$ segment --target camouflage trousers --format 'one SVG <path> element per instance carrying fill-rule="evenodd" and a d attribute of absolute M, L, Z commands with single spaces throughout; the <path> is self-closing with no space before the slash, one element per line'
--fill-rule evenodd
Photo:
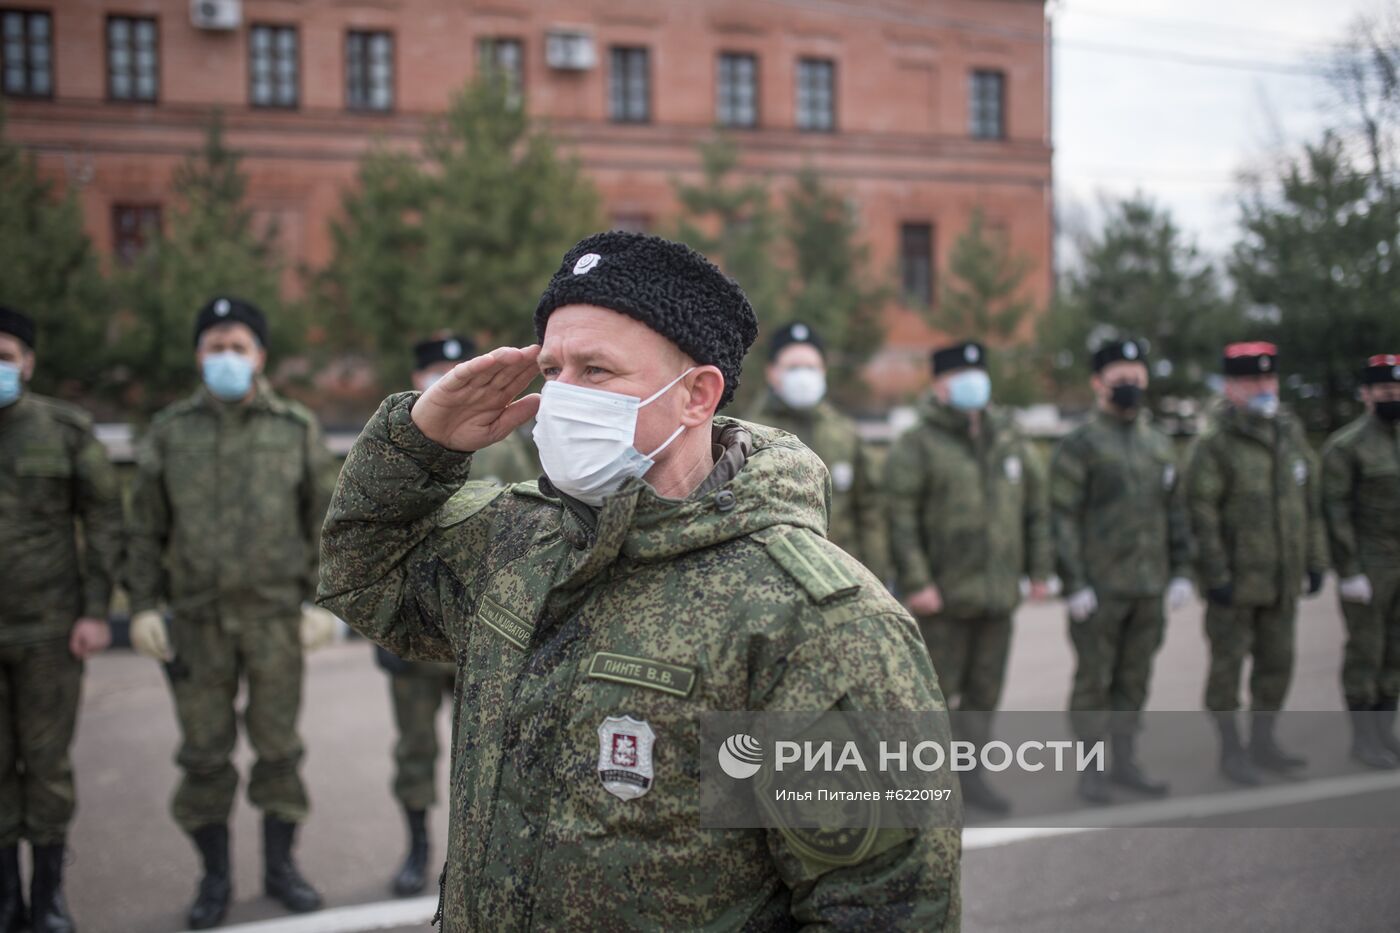
<path fill-rule="evenodd" d="M 1381 697 L 1400 696 L 1400 569 L 1390 573 L 1370 574 L 1374 597 L 1369 605 L 1345 601 L 1341 603 L 1348 635 L 1342 670 L 1343 695 L 1349 700 L 1373 705 Z"/>
<path fill-rule="evenodd" d="M 1296 602 L 1289 600 L 1269 607 L 1222 607 L 1208 603 L 1205 618 L 1205 628 L 1210 647 L 1210 659 L 1205 698 L 1207 709 L 1218 713 L 1238 710 L 1243 661 L 1248 658 L 1252 661 L 1249 688 L 1252 710 L 1268 712 L 1277 711 L 1282 707 L 1291 679 L 1294 655 Z"/>
<path fill-rule="evenodd" d="M 1162 599 L 1158 597 L 1127 599 L 1104 597 L 1094 614 L 1081 622 L 1069 621 L 1070 635 L 1078 658 L 1070 700 L 1071 720 L 1077 737 L 1086 740 L 1102 737 L 1106 732 L 1122 734 L 1135 732 L 1148 695 L 1153 659 L 1163 640 L 1165 626 Z"/>
<path fill-rule="evenodd" d="M 184 774 L 171 802 L 175 821 L 188 832 L 206 825 L 228 822 L 240 779 L 231 759 L 236 744 L 238 716 L 236 702 L 241 681 L 247 681 L 247 701 L 242 717 L 249 742 L 256 756 L 247 788 L 252 805 L 286 821 L 303 821 L 309 812 L 307 793 L 298 771 L 304 748 L 295 727 L 301 700 L 303 665 L 298 615 L 242 624 L 231 632 L 210 618 L 175 618 L 171 633 L 176 659 L 166 667 L 183 739 L 175 760 Z"/>
<path fill-rule="evenodd" d="M 949 708 L 958 710 L 988 712 L 996 709 L 1002 689 L 1010 644 L 1012 620 L 1009 614 L 976 618 L 919 617 L 918 623 Z"/>
<path fill-rule="evenodd" d="M 0 846 L 14 846 L 22 837 L 35 845 L 55 844 L 64 840 L 75 808 L 75 789 L 69 751 L 74 735 L 80 698 L 83 664 L 70 654 L 66 637 L 18 646 L 0 646 Z"/>
<path fill-rule="evenodd" d="M 432 673 L 396 673 L 390 675 L 390 689 L 398 737 L 394 748 L 395 770 L 392 792 L 406 810 L 426 810 L 437 802 L 435 779 L 439 745 L 437 729 L 437 713 L 445 696 L 451 698 L 455 676 L 455 666 L 434 664 Z"/>

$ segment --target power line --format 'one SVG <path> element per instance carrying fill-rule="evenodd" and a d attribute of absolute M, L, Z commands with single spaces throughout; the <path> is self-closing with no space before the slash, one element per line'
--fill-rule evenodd
<path fill-rule="evenodd" d="M 1326 76 L 1329 72 L 1323 66 L 1211 55 L 1181 51 L 1088 40 L 1055 38 L 1056 48 L 1076 49 L 1095 53 L 1115 55 L 1168 62 L 1178 64 L 1301 77 L 1317 78 Z"/>
<path fill-rule="evenodd" d="M 1335 49 L 1345 44 L 1345 39 L 1325 39 L 1277 30 L 1219 22 L 1128 14 L 1120 11 L 1076 4 L 1064 7 L 1067 13 L 1080 14 L 1093 17 L 1198 32 L 1203 30 L 1227 33 L 1230 39 L 1237 41 L 1242 37 L 1252 36 L 1269 42 L 1286 44 L 1295 48 L 1300 46 L 1321 49 Z"/>

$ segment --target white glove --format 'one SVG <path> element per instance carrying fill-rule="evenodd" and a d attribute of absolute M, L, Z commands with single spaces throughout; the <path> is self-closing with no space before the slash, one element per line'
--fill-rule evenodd
<path fill-rule="evenodd" d="M 162 614 L 155 610 L 146 610 L 135 614 L 130 623 L 129 636 L 132 647 L 139 654 L 158 661 L 169 662 L 173 660 L 174 656 L 171 650 L 167 625 Z"/>
<path fill-rule="evenodd" d="M 1341 580 L 1339 584 L 1339 591 L 1342 601 L 1351 602 L 1367 605 L 1371 604 L 1373 597 L 1373 588 L 1368 576 L 1364 574 L 1359 574 Z"/>
<path fill-rule="evenodd" d="M 1071 620 L 1077 623 L 1083 622 L 1095 613 L 1098 607 L 1097 597 L 1093 589 L 1089 587 L 1085 587 L 1069 595 L 1066 600 Z"/>
<path fill-rule="evenodd" d="M 338 618 L 329 611 L 310 604 L 303 604 L 300 623 L 300 640 L 304 651 L 311 652 L 327 646 L 333 641 L 340 623 Z"/>
<path fill-rule="evenodd" d="M 1189 579 L 1181 577 L 1177 577 L 1170 580 L 1166 593 L 1166 600 L 1169 610 L 1176 610 L 1186 606 L 1194 596 L 1194 587 Z"/>

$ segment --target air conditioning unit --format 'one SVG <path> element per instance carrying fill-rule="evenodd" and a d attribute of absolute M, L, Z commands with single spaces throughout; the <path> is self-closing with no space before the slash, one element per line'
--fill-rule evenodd
<path fill-rule="evenodd" d="M 241 0 L 190 0 L 190 15 L 192 25 L 198 29 L 216 31 L 229 31 L 238 29 L 241 23 Z"/>
<path fill-rule="evenodd" d="M 574 31 L 551 31 L 546 34 L 546 60 L 549 67 L 554 69 L 576 71 L 593 69 L 597 63 L 596 54 L 592 36 L 586 33 Z"/>

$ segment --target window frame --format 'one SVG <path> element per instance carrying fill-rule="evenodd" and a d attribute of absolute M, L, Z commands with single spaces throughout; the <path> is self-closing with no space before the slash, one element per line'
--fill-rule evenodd
<path fill-rule="evenodd" d="M 153 238 L 157 239 L 162 235 L 164 219 L 164 205 L 158 201 L 141 202 L 133 201 L 116 201 L 110 205 L 110 215 L 112 234 L 112 257 L 119 266 L 129 267 L 138 260 Z M 129 256 L 124 253 L 122 246 L 124 240 L 121 219 L 124 212 L 133 212 L 137 215 L 136 224 L 136 236 L 140 241 L 138 252 Z M 142 214 L 148 212 L 154 215 L 154 237 L 147 235 L 147 228 L 141 225 Z"/>
<path fill-rule="evenodd" d="M 345 109 L 351 113 L 374 115 L 393 114 L 398 106 L 397 93 L 397 77 L 398 61 L 396 32 L 391 29 L 369 28 L 346 28 L 344 35 L 344 41 L 342 45 Z M 375 106 L 371 101 L 372 82 L 370 78 L 369 44 L 374 36 L 386 36 L 389 44 L 389 104 L 385 107 Z M 365 45 L 362 55 L 364 67 L 363 97 L 365 102 L 358 104 L 353 101 L 350 44 L 355 37 L 363 37 Z"/>
<path fill-rule="evenodd" d="M 52 9 L 34 7 L 6 6 L 0 8 L 0 96 L 17 100 L 53 100 L 56 95 L 56 84 L 54 18 Z M 22 39 L 25 54 L 24 61 L 25 91 L 13 92 L 5 87 L 4 70 L 8 63 L 3 54 L 4 39 L 2 18 L 7 15 L 17 15 L 22 17 L 24 32 Z M 32 58 L 30 54 L 30 43 L 29 22 L 35 17 L 44 17 L 47 21 L 47 63 L 48 91 L 43 93 L 37 93 L 32 90 Z"/>
<path fill-rule="evenodd" d="M 925 219 L 909 220 L 900 220 L 899 233 L 900 301 L 905 307 L 924 309 L 933 307 L 937 293 L 936 246 L 936 224 L 931 220 Z M 909 288 L 910 262 L 914 257 L 926 264 L 926 296 Z M 911 233 L 917 230 L 925 237 L 924 250 L 916 257 L 908 247 Z"/>
<path fill-rule="evenodd" d="M 485 79 L 493 72 L 501 70 L 498 53 L 501 45 L 507 43 L 515 45 L 518 52 L 517 71 L 513 76 L 515 80 L 514 88 L 507 79 L 507 100 L 517 107 L 523 107 L 526 96 L 526 50 L 524 37 L 511 34 L 492 34 L 478 36 L 476 45 L 477 61 L 477 77 Z"/>
<path fill-rule="evenodd" d="M 263 21 L 249 23 L 247 35 L 248 102 L 250 107 L 257 110 L 290 111 L 299 110 L 301 106 L 303 85 L 302 42 L 300 25 L 296 23 Z M 257 30 L 268 30 L 272 32 L 274 44 L 278 32 L 289 30 L 295 38 L 295 70 L 294 95 L 292 103 L 286 104 L 274 101 L 261 103 L 256 100 L 254 91 L 253 46 L 253 36 Z M 274 70 L 278 59 L 274 51 L 270 60 Z M 272 78 L 273 87 L 275 99 L 276 79 Z"/>
<path fill-rule="evenodd" d="M 131 13 L 116 11 L 108 11 L 104 20 L 103 38 L 106 98 L 109 103 L 140 105 L 158 105 L 161 101 L 161 89 L 163 70 L 161 63 L 161 29 L 159 14 Z M 135 85 L 137 73 L 134 57 L 136 52 L 134 38 L 128 43 L 133 60 L 129 69 L 133 92 L 127 97 L 116 96 L 113 88 L 112 43 L 110 32 L 112 23 L 118 20 L 125 20 L 133 27 L 138 23 L 148 21 L 152 24 L 154 37 L 154 89 L 151 98 L 136 96 Z"/>
<path fill-rule="evenodd" d="M 838 85 L 837 60 L 828 56 L 803 55 L 798 57 L 795 72 L 794 90 L 795 126 L 800 132 L 821 133 L 836 133 L 838 126 L 837 89 Z M 829 77 L 829 85 L 827 91 L 829 103 L 826 113 L 826 125 L 813 125 L 804 123 L 804 93 L 810 85 L 803 79 L 806 68 L 823 65 Z"/>
<path fill-rule="evenodd" d="M 1009 137 L 1007 113 L 1008 83 L 1007 73 L 1004 69 L 992 67 L 974 67 L 969 73 L 968 96 L 968 133 L 972 139 L 992 142 L 1005 140 Z M 992 77 L 997 78 L 996 125 L 996 134 L 980 132 L 981 124 L 978 118 L 982 114 L 980 107 L 979 80 Z"/>
<path fill-rule="evenodd" d="M 609 70 L 606 83 L 609 121 L 617 124 L 640 125 L 652 123 L 654 118 L 653 100 L 651 47 L 644 45 L 615 45 L 609 45 Z M 614 89 L 618 86 L 618 63 L 617 58 L 618 54 L 639 56 L 643 64 L 642 117 L 630 116 L 631 101 L 626 89 L 631 75 L 624 76 L 622 86 L 621 115 L 615 107 Z"/>
<path fill-rule="evenodd" d="M 721 50 L 716 54 L 715 105 L 715 125 L 729 129 L 756 129 L 761 125 L 760 66 L 759 54 L 749 51 Z M 750 122 L 738 122 L 724 119 L 723 109 L 726 104 L 725 86 L 724 84 L 726 59 L 746 59 L 752 64 L 751 79 L 751 101 L 752 118 Z M 729 101 L 732 108 L 732 92 Z"/>

